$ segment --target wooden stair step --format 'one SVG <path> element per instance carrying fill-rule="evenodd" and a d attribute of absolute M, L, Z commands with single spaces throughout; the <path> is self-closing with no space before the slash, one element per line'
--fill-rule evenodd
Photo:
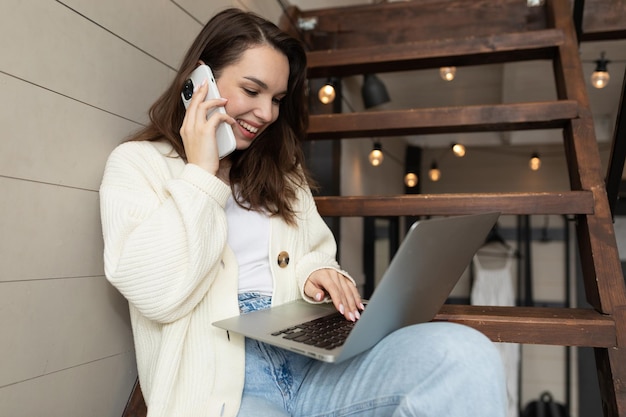
<path fill-rule="evenodd" d="M 316 196 L 315 200 L 321 216 L 338 217 L 397 216 L 444 216 L 496 211 L 506 215 L 539 214 L 593 214 L 594 210 L 593 194 L 589 191 L 567 191 L 561 192 L 526 193 L 469 193 L 447 194 L 430 194 L 379 196 Z"/>
<path fill-rule="evenodd" d="M 474 328 L 484 333 L 493 341 L 532 344 L 540 344 L 566 346 L 580 346 L 609 348 L 617 346 L 616 330 L 615 323 L 612 317 L 603 315 L 592 309 L 572 308 L 514 307 L 478 306 L 445 304 L 435 318 L 434 321 L 449 321 L 464 324 Z"/>
<path fill-rule="evenodd" d="M 307 139 L 331 139 L 354 138 L 377 136 L 390 136 L 443 133 L 455 133 L 560 128 L 564 127 L 565 123 L 580 116 L 577 101 L 567 100 L 541 102 L 428 108 L 316 115 L 310 117 Z"/>
<path fill-rule="evenodd" d="M 376 73 L 434 68 L 442 66 L 456 66 L 479 65 L 527 60 L 552 59 L 557 47 L 564 43 L 564 35 L 560 29 L 545 29 L 515 33 L 506 33 L 481 37 L 465 37 L 390 44 L 375 46 L 311 51 L 307 53 L 308 78 L 316 78 L 334 76 L 338 77 L 368 73 Z"/>

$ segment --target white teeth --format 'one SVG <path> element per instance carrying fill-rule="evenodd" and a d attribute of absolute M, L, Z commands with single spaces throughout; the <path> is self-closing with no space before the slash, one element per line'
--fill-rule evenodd
<path fill-rule="evenodd" d="M 238 121 L 239 124 L 245 129 L 252 133 L 257 133 L 259 129 L 250 125 L 243 121 Z"/>

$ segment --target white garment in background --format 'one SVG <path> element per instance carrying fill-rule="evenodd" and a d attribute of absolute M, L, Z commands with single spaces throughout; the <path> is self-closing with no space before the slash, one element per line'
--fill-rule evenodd
<path fill-rule="evenodd" d="M 471 292 L 471 304 L 489 306 L 515 306 L 515 297 L 513 287 L 513 279 L 511 268 L 513 255 L 501 249 L 490 249 L 488 245 L 482 258 L 480 252 L 474 256 L 475 277 Z M 508 403 L 507 417 L 519 417 L 519 397 L 518 393 L 520 349 L 519 344 L 511 343 L 494 343 L 501 355 L 504 364 L 506 375 Z"/>

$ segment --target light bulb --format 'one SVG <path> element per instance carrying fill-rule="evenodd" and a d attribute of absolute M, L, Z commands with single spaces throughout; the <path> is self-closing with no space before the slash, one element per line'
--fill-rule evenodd
<path fill-rule="evenodd" d="M 461 157 L 465 156 L 466 152 L 466 149 L 464 145 L 460 144 L 455 144 L 452 146 L 452 150 L 454 154 L 458 157 Z"/>
<path fill-rule="evenodd" d="M 412 188 L 416 186 L 417 185 L 419 180 L 417 175 L 412 172 L 410 172 L 406 174 L 404 178 L 404 182 L 407 187 Z"/>
<path fill-rule="evenodd" d="M 440 180 L 441 176 L 441 172 L 438 168 L 436 162 L 433 162 L 429 171 L 428 174 L 431 181 L 436 182 Z"/>
<path fill-rule="evenodd" d="M 605 88 L 611 78 L 608 72 L 607 66 L 610 61 L 605 58 L 605 54 L 604 50 L 601 54 L 599 59 L 595 61 L 596 67 L 594 71 L 591 76 L 591 82 L 594 87 L 598 89 Z"/>
<path fill-rule="evenodd" d="M 441 67 L 440 70 L 440 75 L 442 79 L 446 81 L 450 81 L 454 80 L 456 71 L 456 67 L 452 66 L 448 67 Z"/>
<path fill-rule="evenodd" d="M 608 83 L 610 79 L 610 74 L 606 71 L 599 71 L 597 70 L 592 73 L 591 78 L 591 82 L 594 87 L 598 89 L 605 88 Z"/>
<path fill-rule="evenodd" d="M 381 165 L 384 159 L 384 156 L 382 151 L 382 147 L 380 143 L 375 143 L 373 148 L 369 155 L 369 160 L 371 165 L 375 167 Z"/>
<path fill-rule="evenodd" d="M 532 171 L 536 171 L 540 169 L 541 165 L 541 159 L 540 159 L 538 154 L 537 153 L 533 153 L 529 161 L 529 166 Z"/>
<path fill-rule="evenodd" d="M 333 102 L 335 98 L 336 94 L 335 89 L 333 85 L 329 83 L 328 83 L 323 86 L 322 86 L 318 92 L 318 97 L 321 103 L 326 104 Z"/>

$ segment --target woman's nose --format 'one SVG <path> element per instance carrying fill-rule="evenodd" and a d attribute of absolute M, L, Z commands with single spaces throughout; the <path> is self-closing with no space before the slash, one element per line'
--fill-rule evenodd
<path fill-rule="evenodd" d="M 263 122 L 268 122 L 272 120 L 273 114 L 273 103 L 272 99 L 262 99 L 264 100 L 259 100 L 258 105 L 255 111 L 255 115 Z"/>

